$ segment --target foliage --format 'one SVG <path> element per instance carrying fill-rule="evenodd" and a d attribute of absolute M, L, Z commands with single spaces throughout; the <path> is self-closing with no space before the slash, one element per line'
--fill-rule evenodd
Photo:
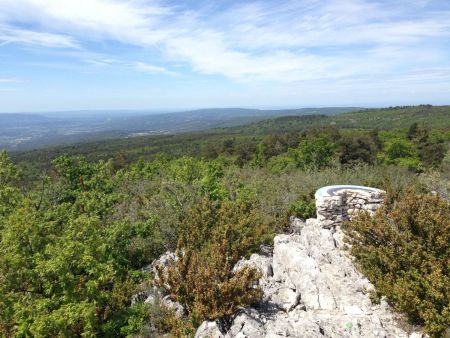
<path fill-rule="evenodd" d="M 422 171 L 421 165 L 418 152 L 414 148 L 412 142 L 405 139 L 398 138 L 394 138 L 387 141 L 384 147 L 384 151 L 378 154 L 378 160 L 383 163 L 388 164 L 392 164 L 402 166 L 417 172 Z"/>
<path fill-rule="evenodd" d="M 313 218 L 316 214 L 316 209 L 314 195 L 314 191 L 309 194 L 302 194 L 299 199 L 289 205 L 288 215 L 303 219 Z"/>
<path fill-rule="evenodd" d="M 177 316 L 174 310 L 169 308 L 163 304 L 157 302 L 148 309 L 148 323 L 142 326 L 138 336 L 141 337 L 151 337 L 158 336 L 162 333 L 168 333 L 173 337 L 190 337 L 194 336 L 198 324 L 192 320 L 186 320 Z M 147 325 L 151 322 L 151 326 Z"/>
<path fill-rule="evenodd" d="M 352 248 L 351 250 L 362 270 L 375 285 L 378 293 L 386 296 L 396 309 L 406 313 L 411 320 L 416 323 L 425 323 L 426 330 L 433 336 L 441 336 L 450 323 L 450 204 L 437 196 L 426 194 L 415 194 L 411 192 L 406 194 L 391 207 L 387 206 L 376 214 L 374 219 L 367 215 L 362 215 L 347 225 L 347 231 L 351 238 Z"/>
<path fill-rule="evenodd" d="M 230 315 L 235 312 L 238 307 L 250 305 L 261 297 L 261 290 L 254 286 L 260 276 L 256 269 L 250 268 L 243 268 L 236 272 L 232 269 L 240 258 L 252 251 L 260 244 L 271 237 L 268 231 L 268 225 L 258 213 L 247 206 L 228 202 L 217 203 L 205 198 L 200 204 L 193 209 L 182 223 L 177 249 L 177 260 L 168 270 L 167 275 L 160 271 L 161 280 L 160 286 L 165 287 L 172 297 L 183 305 L 187 311 L 190 318 L 199 324 L 206 319 L 213 319 Z"/>
<path fill-rule="evenodd" d="M 375 162 L 376 146 L 371 139 L 367 136 L 361 136 L 347 135 L 342 137 L 339 143 L 340 147 L 339 152 L 339 159 L 340 163 L 344 164 L 348 164 L 359 161 L 371 164 Z"/>
<path fill-rule="evenodd" d="M 293 158 L 295 162 L 297 167 L 302 169 L 313 168 L 320 169 L 329 165 L 331 161 L 334 154 L 335 146 L 330 140 L 327 135 L 322 134 L 310 139 L 306 139 L 300 142 L 299 146 L 294 149 L 289 149 L 289 155 Z"/>
<path fill-rule="evenodd" d="M 1 151 L 0 154 L 0 231 L 2 228 L 1 219 L 12 211 L 19 201 L 21 196 L 18 187 L 17 189 L 18 182 L 20 178 L 20 172 L 17 167 L 13 165 L 8 155 L 5 151 Z"/>
<path fill-rule="evenodd" d="M 2 335 L 11 336 L 115 336 L 117 332 L 130 329 L 129 322 L 132 318 L 143 318 L 145 313 L 129 307 L 130 299 L 135 283 L 144 277 L 133 274 L 133 243 L 140 238 L 147 238 L 150 234 L 146 228 L 151 224 L 130 224 L 126 222 L 109 222 L 106 216 L 110 214 L 120 195 L 113 192 L 114 180 L 108 163 L 91 164 L 80 158 L 61 158 L 55 161 L 60 179 L 52 188 L 51 194 L 38 206 L 31 197 L 23 197 L 21 203 L 3 219 L 0 243 L 0 310 L 1 314 L 0 327 Z M 145 257 L 141 257 L 139 262 L 146 262 Z M 7 164 L 10 172 L 15 171 Z M 2 172 L 6 168 L 2 162 Z"/>
<path fill-rule="evenodd" d="M 228 156 L 237 154 L 239 167 L 254 160 L 256 146 L 265 138 L 276 135 L 285 152 L 287 148 L 296 148 L 299 140 L 299 133 L 332 125 L 339 127 L 341 131 L 351 133 L 358 133 L 362 130 L 370 133 L 376 128 L 380 130 L 394 130 L 398 135 L 400 130 L 405 130 L 405 139 L 407 129 L 414 122 L 427 127 L 440 134 L 445 143 L 450 140 L 450 106 L 427 106 L 393 107 L 382 109 L 372 109 L 329 116 L 321 115 L 287 116 L 249 124 L 241 126 L 172 135 L 165 135 L 129 138 L 112 139 L 105 141 L 89 142 L 73 145 L 49 148 L 19 153 L 14 154 L 14 160 L 21 163 L 24 168 L 31 171 L 35 168 L 49 168 L 50 161 L 62 155 L 83 155 L 91 161 L 106 160 L 110 158 L 115 158 L 115 164 L 123 167 L 125 161 L 129 164 L 141 159 L 152 160 L 158 154 L 164 154 L 174 158 L 185 156 L 201 157 L 210 159 L 222 154 Z"/>

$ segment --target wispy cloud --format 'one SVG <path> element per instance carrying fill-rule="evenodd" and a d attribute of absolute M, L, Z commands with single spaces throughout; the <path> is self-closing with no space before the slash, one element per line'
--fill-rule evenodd
<path fill-rule="evenodd" d="M 68 36 L 57 34 L 42 32 L 37 32 L 32 30 L 20 29 L 10 27 L 6 26 L 0 26 L 0 45 L 5 45 L 11 43 L 15 43 L 35 45 L 48 47 L 65 48 L 78 48 L 77 42 L 72 38 Z"/>
<path fill-rule="evenodd" d="M 143 62 L 136 62 L 134 65 L 136 70 L 147 73 L 154 74 L 165 74 L 173 76 L 178 74 L 176 72 L 169 70 L 163 67 L 157 66 Z"/>
<path fill-rule="evenodd" d="M 37 29 L 44 30 L 64 32 L 71 35 L 80 37 L 84 40 L 100 40 L 107 39 L 140 45 L 156 43 L 167 37 L 166 29 L 161 24 L 161 19 L 170 13 L 169 9 L 161 5 L 142 1 L 94 0 L 0 0 L 1 9 L 0 18 L 3 22 L 19 24 L 35 25 Z"/>
<path fill-rule="evenodd" d="M 372 80 L 400 71 L 404 72 L 426 67 L 435 68 L 444 65 L 449 57 L 449 48 L 442 43 L 450 38 L 450 6 L 445 6 L 439 10 L 434 9 L 435 1 L 414 1 L 399 0 L 385 1 L 353 0 L 256 1 L 227 3 L 220 11 L 213 5 L 194 9 L 156 0 L 0 0 L 0 41 L 56 47 L 93 49 L 92 44 L 113 42 L 142 48 L 141 55 L 148 53 L 158 53 L 167 64 L 182 63 L 195 72 L 202 74 L 220 75 L 240 82 L 273 81 L 283 83 L 292 83 L 304 81 L 333 81 L 350 78 Z M 151 64 L 143 61 L 131 64 L 136 71 L 170 75 L 176 74 L 165 66 Z M 84 62 L 94 65 L 115 65 L 114 61 L 107 59 L 84 59 Z M 117 66 L 127 61 L 118 61 Z"/>
<path fill-rule="evenodd" d="M 0 83 L 21 83 L 25 82 L 25 81 L 15 78 L 0 78 Z"/>
<path fill-rule="evenodd" d="M 84 62 L 91 65 L 98 66 L 108 66 L 120 63 L 118 60 L 109 58 L 105 58 L 101 57 L 103 58 L 97 58 L 83 59 L 83 63 Z"/>

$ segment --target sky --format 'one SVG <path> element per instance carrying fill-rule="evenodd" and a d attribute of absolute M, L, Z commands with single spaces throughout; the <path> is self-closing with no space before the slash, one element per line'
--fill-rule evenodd
<path fill-rule="evenodd" d="M 316 0 L 248 1 L 219 0 L 209 1 L 117 0 L 0 0 L 0 112 L 16 112 L 108 109 L 176 110 L 211 107 L 239 107 L 272 108 L 324 106 L 379 106 L 450 103 L 450 0 Z"/>

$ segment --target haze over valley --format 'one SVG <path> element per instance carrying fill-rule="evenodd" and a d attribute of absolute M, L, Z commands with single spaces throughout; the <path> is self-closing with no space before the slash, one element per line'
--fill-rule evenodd
<path fill-rule="evenodd" d="M 287 116 L 296 116 L 316 114 L 330 115 L 345 112 L 358 110 L 361 108 L 349 107 L 331 107 L 327 108 L 310 108 L 275 110 L 228 108 L 206 109 L 167 113 L 151 113 L 143 111 L 95 111 L 73 112 L 31 113 L 21 113 L 0 114 L 0 148 L 11 150 L 25 150 L 47 146 L 106 139 L 151 135 L 160 135 L 240 125 L 272 117 Z"/>

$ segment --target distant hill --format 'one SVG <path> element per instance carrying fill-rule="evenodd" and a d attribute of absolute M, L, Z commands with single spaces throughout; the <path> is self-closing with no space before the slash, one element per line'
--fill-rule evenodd
<path fill-rule="evenodd" d="M 336 123 L 338 126 L 346 128 L 377 128 L 381 129 L 402 128 L 407 128 L 414 122 L 426 125 L 429 127 L 446 128 L 450 127 L 450 105 L 442 106 L 420 105 L 418 106 L 411 106 L 393 107 L 377 109 L 369 109 L 341 114 L 330 118 L 330 123 Z"/>
<path fill-rule="evenodd" d="M 271 119 L 261 121 L 240 127 L 233 128 L 236 132 L 243 133 L 274 133 L 300 130 L 306 128 L 330 126 L 336 126 L 341 128 L 378 129 L 408 128 L 414 122 L 425 125 L 431 128 L 450 128 L 450 106 L 441 106 L 421 105 L 419 106 L 393 107 L 374 109 L 366 109 L 338 114 L 331 116 L 322 115 L 302 116 L 287 116 Z"/>
<path fill-rule="evenodd" d="M 12 154 L 16 162 L 33 163 L 38 166 L 45 166 L 54 158 L 63 154 L 87 156 L 91 160 L 114 158 L 120 154 L 131 161 L 141 158 L 149 159 L 158 153 L 162 153 L 175 156 L 183 154 L 198 153 L 200 149 L 205 149 L 212 145 L 221 145 L 224 141 L 233 139 L 245 142 L 253 142 L 268 135 L 297 132 L 313 128 L 320 128 L 328 126 L 336 126 L 346 129 L 380 129 L 407 128 L 415 122 L 434 128 L 450 130 L 450 106 L 413 106 L 363 110 L 333 115 L 308 115 L 283 116 L 261 120 L 243 125 L 177 133 L 162 135 L 151 135 L 131 137 L 121 137 L 115 139 L 79 142 L 75 142 L 66 146 L 55 146 Z M 239 111 L 238 110 L 232 112 L 223 112 L 232 116 Z M 201 116 L 204 111 L 195 116 Z M 189 111 L 183 117 L 189 116 Z M 324 113 L 324 109 L 318 111 Z"/>
<path fill-rule="evenodd" d="M 310 108 L 275 110 L 268 110 L 233 108 L 222 108 L 206 109 L 169 113 L 147 113 L 140 111 L 113 111 L 109 113 L 105 111 L 45 113 L 39 114 L 0 114 L 0 149 L 17 150 L 25 150 L 72 143 L 138 136 L 171 134 L 243 125 L 273 117 L 277 117 L 289 115 L 299 116 L 311 114 L 320 114 L 331 115 L 358 110 L 361 108 L 349 107 L 328 107 L 326 108 Z"/>
<path fill-rule="evenodd" d="M 9 113 L 0 114 L 0 128 L 18 127 L 24 124 L 39 124 L 47 122 L 52 119 L 40 114 L 29 114 Z"/>

